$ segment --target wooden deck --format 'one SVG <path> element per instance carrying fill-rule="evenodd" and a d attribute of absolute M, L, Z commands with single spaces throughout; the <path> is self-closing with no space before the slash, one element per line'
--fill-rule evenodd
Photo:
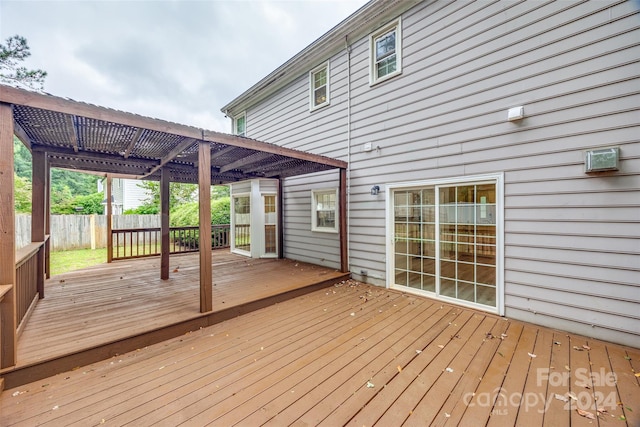
<path fill-rule="evenodd" d="M 2 425 L 78 425 L 145 426 L 260 425 L 393 426 L 397 425 L 530 426 L 640 426 L 640 351 L 511 320 L 418 297 L 347 281 L 166 341 L 3 392 L 0 398 Z"/>
<path fill-rule="evenodd" d="M 289 260 L 263 259 L 252 259 L 232 254 L 227 250 L 216 250 L 213 255 L 213 313 L 203 314 L 199 313 L 198 254 L 175 255 L 170 258 L 170 280 L 160 281 L 160 258 L 151 258 L 115 262 L 53 277 L 45 284 L 45 298 L 39 301 L 18 342 L 18 364 L 15 369 L 3 373 L 8 387 L 56 373 L 183 334 L 318 288 L 329 286 L 349 276 L 335 270 Z"/>

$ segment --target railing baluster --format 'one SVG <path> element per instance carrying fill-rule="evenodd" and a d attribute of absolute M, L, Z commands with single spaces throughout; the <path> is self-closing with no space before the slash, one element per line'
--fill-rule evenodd
<path fill-rule="evenodd" d="M 113 247 L 112 259 L 117 260 L 132 258 L 137 258 L 160 255 L 161 249 L 161 228 L 146 228 L 142 229 L 113 229 L 111 239 L 116 241 Z M 199 251 L 199 234 L 197 225 L 188 227 L 171 227 L 169 231 L 170 235 L 170 254 L 192 252 Z M 216 249 L 229 247 L 230 225 L 212 225 L 212 247 Z M 241 226 L 236 228 L 239 243 L 247 240 L 246 231 L 247 227 Z M 135 241 L 136 248 L 133 252 Z"/>

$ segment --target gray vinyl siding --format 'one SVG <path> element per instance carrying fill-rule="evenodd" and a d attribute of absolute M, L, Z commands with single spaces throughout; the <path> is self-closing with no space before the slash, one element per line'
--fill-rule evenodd
<path fill-rule="evenodd" d="M 331 105 L 309 113 L 308 78 L 305 74 L 266 100 L 247 110 L 247 127 L 250 137 L 349 161 L 349 228 L 350 268 L 355 277 L 379 285 L 386 284 L 385 189 L 387 184 L 504 172 L 505 316 L 635 346 L 640 345 L 640 17 L 637 1 L 501 2 L 423 2 L 402 15 L 402 74 L 379 85 L 369 86 L 369 41 L 367 37 L 351 42 L 351 148 L 348 156 L 347 122 L 347 51 L 330 58 Z M 310 232 L 311 189 L 338 186 L 337 172 L 285 180 L 285 238 L 286 256 L 338 267 L 338 236 Z M 584 173 L 584 150 L 608 146 L 620 146 L 620 171 L 592 176 Z M 507 122 L 507 109 L 523 104 L 526 118 L 516 122 Z M 369 194 L 372 185 L 380 185 L 383 191 L 376 197 Z M 380 148 L 363 152 L 365 142 Z"/>

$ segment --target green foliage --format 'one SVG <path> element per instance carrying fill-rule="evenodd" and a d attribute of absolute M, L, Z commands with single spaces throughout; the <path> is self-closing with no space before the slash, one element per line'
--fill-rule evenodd
<path fill-rule="evenodd" d="M 52 202 L 51 211 L 52 214 L 78 214 L 83 215 L 100 214 L 104 214 L 104 206 L 102 203 L 104 196 L 102 193 L 92 193 L 94 194 L 74 197 L 69 198 L 57 203 Z"/>
<path fill-rule="evenodd" d="M 135 208 L 131 209 L 127 209 L 123 214 L 128 215 L 151 215 L 158 214 L 159 212 L 159 207 L 155 205 L 145 204 Z"/>
<path fill-rule="evenodd" d="M 31 199 L 32 194 L 31 181 L 25 178 L 21 177 L 14 173 L 14 194 L 15 208 L 16 212 L 21 213 L 31 213 L 32 206 Z"/>
<path fill-rule="evenodd" d="M 31 55 L 26 38 L 17 35 L 7 38 L 5 44 L 0 43 L 0 82 L 17 87 L 28 88 L 36 90 L 42 90 L 44 85 L 44 80 L 47 74 L 44 70 L 29 70 L 25 67 L 18 65 Z"/>
<path fill-rule="evenodd" d="M 31 182 L 32 164 L 32 159 L 31 154 L 29 151 L 19 139 L 14 136 L 14 170 L 19 177 L 24 178 Z"/>
<path fill-rule="evenodd" d="M 52 194 L 56 192 L 66 192 L 66 188 L 74 196 L 84 196 L 94 194 L 97 190 L 97 181 L 101 178 L 95 175 L 55 168 L 51 170 L 51 190 Z"/>
<path fill-rule="evenodd" d="M 188 226 L 197 226 L 199 223 L 199 202 L 192 202 L 190 203 L 182 204 L 170 212 L 170 225 L 175 227 Z M 225 197 L 211 201 L 211 218 L 212 224 L 230 224 L 230 197 Z"/>

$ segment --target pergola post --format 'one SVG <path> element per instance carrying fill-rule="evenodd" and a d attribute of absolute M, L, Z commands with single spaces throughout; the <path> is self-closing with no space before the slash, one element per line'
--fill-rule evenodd
<path fill-rule="evenodd" d="M 47 157 L 45 157 L 46 170 L 45 175 L 45 238 L 44 253 L 45 259 L 44 263 L 45 271 L 45 278 L 50 279 L 50 246 L 51 224 L 51 205 L 50 200 L 51 178 L 50 165 Z"/>
<path fill-rule="evenodd" d="M 46 152 L 40 151 L 32 151 L 32 200 L 31 231 L 31 243 L 42 243 L 42 247 L 38 250 L 37 261 L 38 265 L 36 279 L 36 286 L 40 299 L 44 298 L 45 259 L 44 252 L 44 248 L 46 221 L 46 173 L 47 171 Z"/>
<path fill-rule="evenodd" d="M 170 242 L 169 234 L 170 230 L 169 219 L 169 205 L 170 183 L 170 173 L 167 167 L 161 169 L 160 190 L 160 202 L 161 224 L 161 279 L 165 280 L 169 279 L 170 261 L 170 250 L 169 246 Z"/>
<path fill-rule="evenodd" d="M 347 183 L 346 168 L 340 168 L 339 193 L 339 225 L 341 272 L 346 273 L 349 271 L 348 249 L 347 222 L 348 221 L 347 214 Z"/>
<path fill-rule="evenodd" d="M 199 253 L 200 275 L 200 312 L 204 313 L 212 310 L 212 253 L 211 230 L 211 148 L 210 142 L 200 141 L 198 152 L 198 170 L 199 192 Z"/>
<path fill-rule="evenodd" d="M 279 260 L 284 258 L 284 198 L 283 189 L 284 191 L 283 179 L 281 176 L 278 180 L 277 208 L 277 251 Z"/>
<path fill-rule="evenodd" d="M 11 105 L 0 103 L 0 368 L 7 368 L 16 364 L 17 352 L 17 346 L 16 325 L 17 327 L 15 285 L 16 281 L 15 246 L 14 175 L 13 126 L 13 113 Z"/>
<path fill-rule="evenodd" d="M 107 174 L 106 177 L 106 216 L 107 238 L 107 262 L 110 263 L 113 261 L 113 248 L 112 225 L 112 205 L 111 201 L 112 195 L 112 180 L 111 176 Z"/>

